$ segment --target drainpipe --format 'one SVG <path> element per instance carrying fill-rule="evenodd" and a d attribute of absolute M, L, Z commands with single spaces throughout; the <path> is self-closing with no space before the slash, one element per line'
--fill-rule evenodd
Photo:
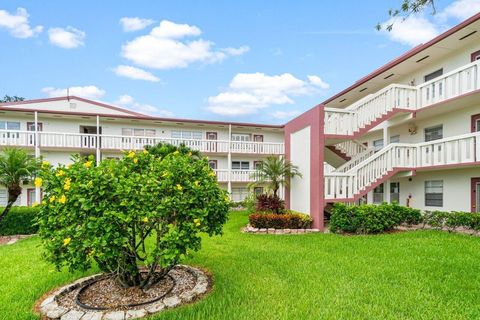
<path fill-rule="evenodd" d="M 38 123 L 38 113 L 36 110 L 34 113 L 34 140 L 35 154 L 35 158 L 38 159 L 40 158 L 40 146 L 39 142 Z M 40 203 L 41 201 L 41 188 L 39 187 L 35 187 L 35 202 Z"/>
<path fill-rule="evenodd" d="M 98 166 L 100 162 L 101 153 L 100 152 L 100 117 L 98 114 L 96 117 L 96 156 L 96 165 Z"/>

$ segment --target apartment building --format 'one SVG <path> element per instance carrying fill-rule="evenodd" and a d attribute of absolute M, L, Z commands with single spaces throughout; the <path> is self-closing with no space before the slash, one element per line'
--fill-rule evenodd
<path fill-rule="evenodd" d="M 200 151 L 209 158 L 210 167 L 215 170 L 220 185 L 229 191 L 233 201 L 243 200 L 247 194 L 247 186 L 252 180 L 252 173 L 259 162 L 268 155 L 284 155 L 283 132 L 282 126 L 173 119 L 158 118 L 78 97 L 71 96 L 47 99 L 31 100 L 18 103 L 0 104 L 0 146 L 14 146 L 28 149 L 32 155 L 39 156 L 53 164 L 69 164 L 72 154 L 93 155 L 98 160 L 121 157 L 124 150 L 139 150 L 145 146 L 165 142 L 177 145 L 183 143 L 192 149 Z M 17 204 L 22 205 L 30 205 L 39 200 L 40 192 L 27 182 Z M 0 188 L 0 205 L 4 205 L 7 199 L 6 190 Z M 254 191 L 261 192 L 262 186 Z"/>
<path fill-rule="evenodd" d="M 314 227 L 323 229 L 329 206 L 334 202 L 361 203 L 395 202 L 424 210 L 456 210 L 478 212 L 480 207 L 480 17 L 479 13 L 428 42 L 416 47 L 369 74 L 342 91 L 284 125 L 264 125 L 243 123 L 156 118 L 77 97 L 66 97 L 28 101 L 0 105 L 0 146 L 20 146 L 54 163 L 68 163 L 72 153 L 93 154 L 97 160 L 120 156 L 122 150 L 140 149 L 144 146 L 162 141 L 174 144 L 182 143 L 207 155 L 221 185 L 228 190 L 235 201 L 243 199 L 256 164 L 268 155 L 284 156 L 298 166 L 304 177 L 292 179 L 290 188 L 281 193 L 290 209 L 310 214 L 314 221 Z M 19 204 L 27 205 L 40 198 L 39 191 L 27 184 Z M 0 204 L 5 202 L 6 194 L 0 190 Z"/>

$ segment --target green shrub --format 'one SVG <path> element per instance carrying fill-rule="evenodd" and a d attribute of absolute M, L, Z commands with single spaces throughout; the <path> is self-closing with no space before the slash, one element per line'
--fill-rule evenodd
<path fill-rule="evenodd" d="M 35 223 L 35 220 L 38 213 L 39 209 L 38 207 L 23 207 L 19 206 L 17 207 L 12 207 L 9 213 L 4 219 L 0 225 L 0 236 L 8 235 L 25 234 L 33 234 L 38 231 L 38 227 Z M 4 209 L 0 208 L 0 211 Z"/>
<path fill-rule="evenodd" d="M 449 232 L 453 231 L 457 228 L 462 227 L 476 232 L 480 231 L 480 214 L 478 213 L 465 212 L 455 211 L 450 212 L 440 211 L 426 211 L 423 215 L 423 225 L 431 227 L 437 229 L 447 228 Z"/>
<path fill-rule="evenodd" d="M 94 261 L 103 272 L 114 275 L 117 282 L 124 287 L 136 287 L 147 289 L 162 279 L 186 254 L 200 249 L 202 232 L 213 235 L 222 233 L 222 226 L 226 221 L 230 202 L 226 192 L 219 187 L 215 174 L 210 168 L 207 160 L 183 147 L 160 144 L 140 152 L 129 151 L 119 160 L 104 160 L 95 167 L 93 156 L 87 159 L 76 157 L 72 165 L 67 167 L 61 165 L 56 168 L 46 164 L 39 175 L 44 181 L 44 196 L 39 213 L 39 232 L 47 252 L 46 257 L 59 268 L 66 266 L 72 271 L 88 269 Z M 147 275 L 140 274 L 141 267 L 146 267 Z"/>
<path fill-rule="evenodd" d="M 256 213 L 249 215 L 249 222 L 252 227 L 257 228 L 263 228 L 286 229 L 299 229 L 310 228 L 312 220 L 308 215 L 295 212 L 292 212 L 284 214 L 262 213 Z"/>
<path fill-rule="evenodd" d="M 353 205 L 349 206 L 342 203 L 336 203 L 333 207 L 329 223 L 330 231 L 337 233 L 343 232 L 348 233 L 362 234 L 379 233 L 391 230 L 395 227 L 403 223 L 410 224 L 418 224 L 421 220 L 421 214 L 419 210 L 400 206 L 395 203 L 391 204 L 383 203 L 379 205 L 363 204 L 365 205 Z"/>

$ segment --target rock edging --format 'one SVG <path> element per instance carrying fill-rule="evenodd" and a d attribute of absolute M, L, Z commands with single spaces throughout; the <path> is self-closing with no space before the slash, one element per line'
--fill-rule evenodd
<path fill-rule="evenodd" d="M 291 234 L 299 234 L 314 233 L 318 233 L 321 231 L 318 229 L 309 228 L 301 229 L 286 229 L 264 228 L 255 228 L 248 224 L 247 226 L 242 228 L 241 230 L 243 233 L 256 234 L 280 234 L 284 235 Z"/>
<path fill-rule="evenodd" d="M 165 309 L 173 308 L 183 304 L 189 303 L 206 293 L 209 288 L 209 278 L 205 272 L 197 268 L 184 265 L 179 265 L 175 268 L 181 268 L 193 274 L 196 278 L 196 282 L 193 288 L 176 295 L 176 294 L 167 296 L 160 300 L 143 306 L 128 310 L 104 310 L 94 311 L 80 308 L 68 309 L 58 304 L 58 298 L 63 295 L 81 287 L 104 276 L 103 274 L 98 274 L 82 278 L 72 283 L 60 288 L 44 298 L 40 303 L 39 308 L 42 319 L 79 320 L 119 320 L 134 319 L 143 317 L 160 312 Z"/>

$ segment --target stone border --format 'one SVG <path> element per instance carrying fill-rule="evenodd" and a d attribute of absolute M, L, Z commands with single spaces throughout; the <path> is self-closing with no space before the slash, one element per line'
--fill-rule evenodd
<path fill-rule="evenodd" d="M 62 287 L 43 298 L 39 305 L 39 309 L 42 319 L 79 320 L 117 320 L 134 319 L 143 317 L 160 312 L 165 309 L 173 308 L 188 303 L 205 294 L 209 288 L 209 277 L 203 270 L 189 266 L 183 265 L 179 265 L 175 268 L 181 268 L 191 273 L 196 277 L 197 281 L 193 289 L 185 291 L 178 295 L 173 295 L 165 297 L 158 301 L 129 310 L 117 310 L 113 311 L 105 310 L 94 311 L 80 308 L 81 310 L 67 309 L 59 305 L 57 301 L 58 297 L 77 289 L 84 285 L 104 277 L 104 274 L 98 274 L 82 278 L 72 283 Z"/>
<path fill-rule="evenodd" d="M 292 234 L 318 233 L 321 231 L 318 229 L 313 229 L 309 228 L 303 229 L 289 229 L 259 228 L 255 228 L 248 224 L 248 225 L 242 228 L 241 231 L 242 233 L 257 234 L 279 234 L 283 235 Z"/>

